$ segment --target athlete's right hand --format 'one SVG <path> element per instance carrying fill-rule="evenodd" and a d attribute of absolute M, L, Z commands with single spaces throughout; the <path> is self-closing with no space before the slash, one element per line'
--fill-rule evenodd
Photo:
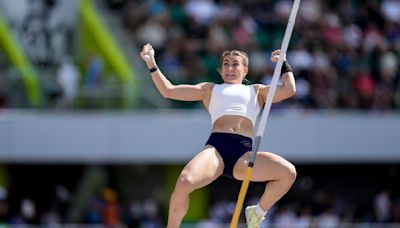
<path fill-rule="evenodd" d="M 141 52 L 140 51 L 140 55 L 143 61 L 148 65 L 150 64 L 151 65 L 155 63 L 155 57 L 154 59 L 155 53 L 155 52 L 152 46 L 148 43 L 144 45 Z"/>

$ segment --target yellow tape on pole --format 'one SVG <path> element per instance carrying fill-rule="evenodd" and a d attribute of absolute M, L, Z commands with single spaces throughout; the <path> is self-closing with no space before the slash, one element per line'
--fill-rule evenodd
<path fill-rule="evenodd" d="M 252 174 L 252 167 L 248 166 L 246 170 L 246 174 L 244 179 L 242 183 L 238 198 L 234 213 L 231 221 L 230 228 L 235 228 L 237 227 L 241 211 L 244 201 L 250 181 Z"/>

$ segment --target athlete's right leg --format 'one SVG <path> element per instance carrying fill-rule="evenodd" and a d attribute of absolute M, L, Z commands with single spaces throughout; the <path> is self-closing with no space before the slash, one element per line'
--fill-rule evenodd
<path fill-rule="evenodd" d="M 188 210 L 189 204 L 189 197 L 190 193 L 197 189 L 207 185 L 216 179 L 222 174 L 224 166 L 223 161 L 221 157 L 214 147 L 207 146 L 204 150 L 197 154 L 182 170 L 170 199 L 168 221 L 167 228 L 179 228 L 183 218 Z"/>

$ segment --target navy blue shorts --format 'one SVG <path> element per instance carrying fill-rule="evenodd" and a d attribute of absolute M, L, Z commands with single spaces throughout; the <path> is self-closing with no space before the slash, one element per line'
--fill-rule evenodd
<path fill-rule="evenodd" d="M 228 133 L 219 133 L 213 132 L 210 136 L 206 144 L 206 145 L 210 145 L 214 147 L 218 151 L 222 158 L 224 163 L 224 169 L 222 175 L 229 178 L 234 179 L 233 174 L 233 168 L 234 166 L 241 156 L 247 152 L 252 152 L 252 139 L 248 137 L 236 134 Z"/>

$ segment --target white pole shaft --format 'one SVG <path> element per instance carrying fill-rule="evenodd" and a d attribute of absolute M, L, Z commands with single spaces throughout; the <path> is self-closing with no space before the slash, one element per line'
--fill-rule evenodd
<path fill-rule="evenodd" d="M 296 17 L 300 3 L 300 0 L 295 0 L 291 11 L 288 23 L 286 28 L 281 47 L 280 51 L 279 59 L 275 67 L 271 83 L 262 115 L 259 121 L 255 141 L 253 146 L 251 163 L 254 163 L 261 139 L 264 133 L 270 111 L 272 103 L 273 98 L 275 94 L 276 89 L 280 75 L 284 57 L 286 54 L 293 29 L 295 23 Z"/>

